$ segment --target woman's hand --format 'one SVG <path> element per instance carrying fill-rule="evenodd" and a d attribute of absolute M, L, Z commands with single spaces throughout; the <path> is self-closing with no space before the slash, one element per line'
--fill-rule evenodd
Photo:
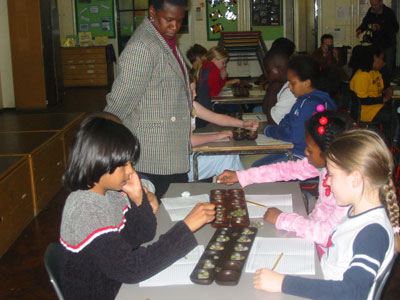
<path fill-rule="evenodd" d="M 268 208 L 264 215 L 264 221 L 274 224 L 276 224 L 276 221 L 278 217 L 282 212 L 282 211 L 274 207 L 270 207 L 272 208 Z"/>
<path fill-rule="evenodd" d="M 232 131 L 228 130 L 224 131 L 219 132 L 218 136 L 219 138 L 217 139 L 222 139 L 227 138 L 231 139 L 233 136 L 233 135 Z"/>
<path fill-rule="evenodd" d="M 154 214 L 156 214 L 159 208 L 159 203 L 157 198 L 155 194 L 151 192 L 150 193 L 146 187 L 143 187 L 143 188 L 145 192 L 150 205 L 152 208 Z"/>
<path fill-rule="evenodd" d="M 128 196 L 131 202 L 135 202 L 136 206 L 140 206 L 142 203 L 143 195 L 143 191 L 139 176 L 138 175 L 134 169 L 132 173 L 129 177 L 125 184 L 122 188 L 122 191 L 126 193 Z"/>
<path fill-rule="evenodd" d="M 186 217 L 183 221 L 184 221 L 191 231 L 194 232 L 205 224 L 211 222 L 215 217 L 215 205 L 210 203 L 198 203 Z"/>
<path fill-rule="evenodd" d="M 248 120 L 243 122 L 243 128 L 247 130 L 253 131 L 257 131 L 259 125 L 259 121 L 257 120 Z"/>
<path fill-rule="evenodd" d="M 253 282 L 254 288 L 261 290 L 263 290 L 269 292 L 282 292 L 282 285 L 284 277 L 284 275 L 280 274 L 268 269 L 261 269 L 257 270 L 253 278 Z"/>
<path fill-rule="evenodd" d="M 231 185 L 237 182 L 238 182 L 237 174 L 235 171 L 225 170 L 224 171 L 221 175 L 220 174 L 217 178 L 217 183 L 225 184 L 227 185 Z"/>

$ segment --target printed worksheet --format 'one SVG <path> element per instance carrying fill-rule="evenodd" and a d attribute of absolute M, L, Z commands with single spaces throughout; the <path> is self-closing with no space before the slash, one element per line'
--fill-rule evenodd
<path fill-rule="evenodd" d="M 184 219 L 197 203 L 209 202 L 209 194 L 202 194 L 200 195 L 190 196 L 184 197 L 162 198 L 161 200 L 170 217 L 172 221 L 179 221 Z"/>
<path fill-rule="evenodd" d="M 250 273 L 254 273 L 256 270 L 264 268 L 272 269 L 275 264 L 276 266 L 274 270 L 275 271 L 282 274 L 301 275 L 315 275 L 315 260 L 314 258 L 315 246 L 313 241 L 301 238 L 264 238 L 256 237 L 256 238 L 250 252 L 246 266 L 246 272 Z"/>
<path fill-rule="evenodd" d="M 281 211 L 290 213 L 293 212 L 292 203 L 292 194 L 272 195 L 247 195 L 246 193 L 245 197 L 250 218 L 262 218 L 268 207 L 275 207 L 281 210 Z"/>
<path fill-rule="evenodd" d="M 198 262 L 201 256 L 204 251 L 204 245 L 199 245 L 184 257 L 177 261 L 169 267 L 150 278 L 146 280 L 139 283 L 140 288 L 141 287 L 164 286 L 169 285 L 182 285 L 193 284 L 190 279 L 190 275 L 194 268 Z"/>

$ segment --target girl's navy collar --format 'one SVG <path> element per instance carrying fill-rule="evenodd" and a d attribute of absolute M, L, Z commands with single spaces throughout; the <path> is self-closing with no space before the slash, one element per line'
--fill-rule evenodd
<path fill-rule="evenodd" d="M 347 213 L 348 218 L 350 219 L 358 217 L 368 213 L 374 210 L 381 209 L 383 208 L 384 210 L 384 206 L 382 205 L 371 209 L 356 215 L 352 216 L 350 215 L 351 209 L 352 211 L 353 206 L 351 205 L 348 210 Z"/>

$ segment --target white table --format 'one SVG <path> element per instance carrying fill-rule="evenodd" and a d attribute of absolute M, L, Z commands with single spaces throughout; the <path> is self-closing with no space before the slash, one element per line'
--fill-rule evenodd
<path fill-rule="evenodd" d="M 217 285 L 215 282 L 210 285 L 199 285 L 195 284 L 191 285 L 155 287 L 141 287 L 137 284 L 123 284 L 116 298 L 118 300 L 126 300 L 130 299 L 141 300 L 203 300 L 207 299 L 214 300 L 220 300 L 224 299 L 235 300 L 254 300 L 303 299 L 298 297 L 279 293 L 268 293 L 254 289 L 252 281 L 254 274 L 246 273 L 244 268 L 238 285 L 234 286 L 225 286 Z M 245 188 L 246 194 L 284 194 L 291 193 L 293 200 L 293 211 L 305 216 L 306 213 L 299 186 L 297 182 L 289 182 L 287 183 L 272 183 L 252 185 Z M 210 189 L 219 188 L 236 188 L 240 186 L 236 185 L 229 187 L 224 185 L 204 183 L 192 183 L 188 184 L 172 184 L 167 192 L 166 197 L 175 197 L 180 196 L 183 191 L 189 191 L 192 195 L 208 193 Z M 271 224 L 264 224 L 264 226 L 258 230 L 257 236 L 264 237 L 295 237 L 295 234 L 284 231 L 279 231 Z M 156 238 L 167 231 L 173 226 L 174 222 L 170 221 L 168 214 L 164 208 L 161 206 L 157 216 L 158 222 L 157 234 Z M 199 244 L 206 246 L 215 231 L 211 225 L 206 225 L 195 233 L 196 238 Z M 322 274 L 316 250 L 314 254 L 315 258 L 316 275 L 312 276 L 304 276 L 312 278 L 322 278 Z"/>

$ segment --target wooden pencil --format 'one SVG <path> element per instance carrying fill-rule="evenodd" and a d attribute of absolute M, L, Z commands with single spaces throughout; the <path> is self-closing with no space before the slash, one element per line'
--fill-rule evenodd
<path fill-rule="evenodd" d="M 274 270 L 277 266 L 283 255 L 283 252 L 282 252 L 275 263 L 271 270 L 274 271 Z"/>
<path fill-rule="evenodd" d="M 268 206 L 259 203 L 247 200 L 245 201 L 248 202 L 248 203 L 263 207 L 267 207 Z"/>

